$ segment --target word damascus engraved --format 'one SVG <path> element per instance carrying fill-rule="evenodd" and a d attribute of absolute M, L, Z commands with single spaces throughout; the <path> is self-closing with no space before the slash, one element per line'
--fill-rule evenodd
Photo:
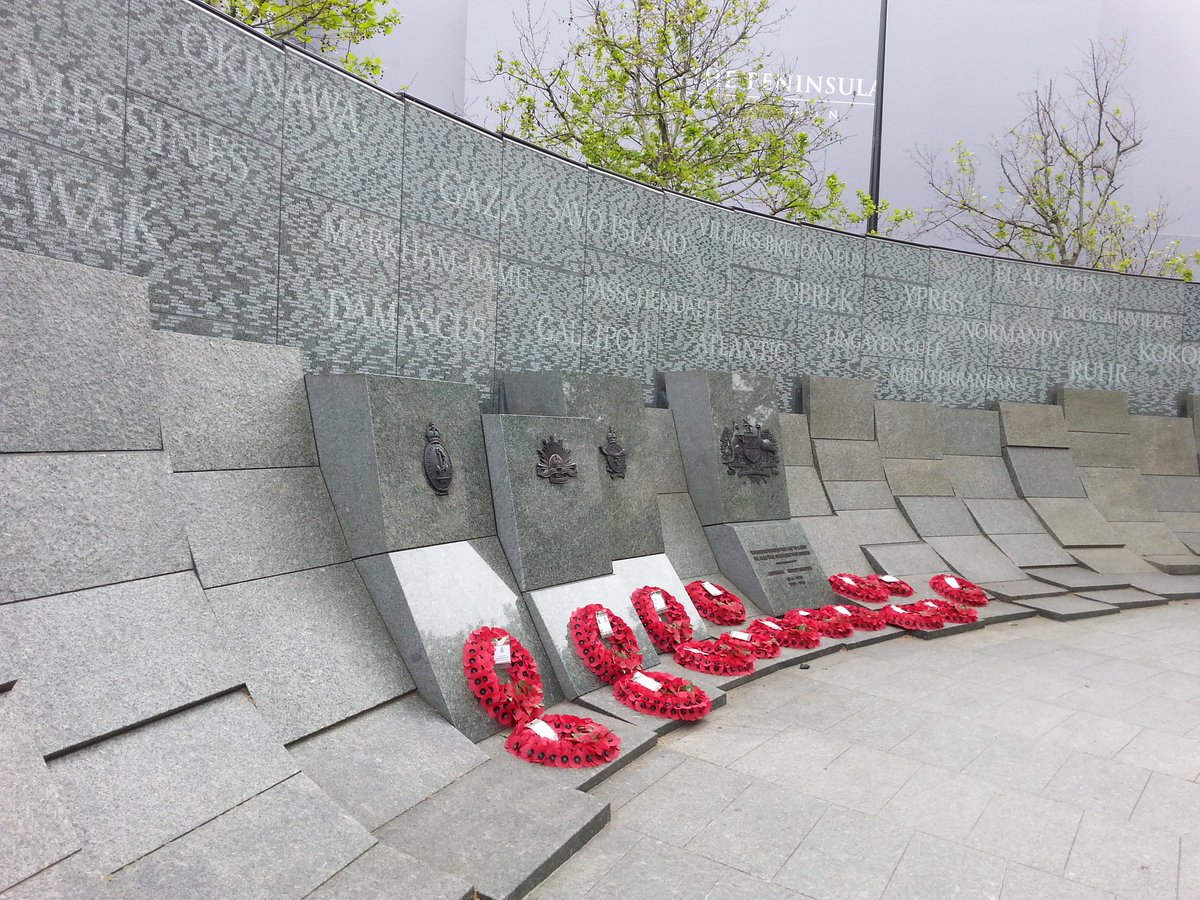
<path fill-rule="evenodd" d="M 627 463 L 627 450 L 620 445 L 616 432 L 610 427 L 607 432 L 605 444 L 599 447 L 600 453 L 604 455 L 606 462 L 606 469 L 611 478 L 625 478 Z"/>
<path fill-rule="evenodd" d="M 761 484 L 769 477 L 778 474 L 778 445 L 771 431 L 756 425 L 752 426 L 745 418 L 740 426 L 736 421 L 723 430 L 720 441 L 722 463 L 727 465 L 729 473 L 747 477 L 753 482 Z"/>
<path fill-rule="evenodd" d="M 432 423 L 429 423 L 425 433 L 426 443 L 423 456 L 423 466 L 426 480 L 437 495 L 447 495 L 453 476 L 453 464 L 448 452 L 442 443 L 439 429 Z"/>
<path fill-rule="evenodd" d="M 542 442 L 542 447 L 539 451 L 539 458 L 537 466 L 537 475 L 553 484 L 560 485 L 565 484 L 569 478 L 574 478 L 577 474 L 577 466 L 571 461 L 570 452 L 565 446 L 563 442 L 552 435 L 549 439 Z"/>

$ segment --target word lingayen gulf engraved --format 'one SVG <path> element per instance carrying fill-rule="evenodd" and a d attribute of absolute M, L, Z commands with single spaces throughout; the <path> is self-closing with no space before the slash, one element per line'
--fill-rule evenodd
<path fill-rule="evenodd" d="M 907 343 L 902 337 L 886 332 L 862 332 L 851 331 L 831 325 L 826 325 L 822 333 L 822 345 L 828 349 L 869 356 L 899 357 L 924 355 L 925 342 L 915 347 Z"/>

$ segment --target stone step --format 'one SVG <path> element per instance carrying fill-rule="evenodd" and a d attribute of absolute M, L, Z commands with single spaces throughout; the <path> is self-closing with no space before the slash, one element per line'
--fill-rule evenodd
<path fill-rule="evenodd" d="M 452 875 L 383 843 L 378 843 L 364 853 L 309 895 L 307 900 L 373 900 L 380 897 L 419 897 L 431 900 L 468 900 L 475 890 L 468 880 Z"/>
<path fill-rule="evenodd" d="M 1178 575 L 1200 575 L 1200 556 L 1179 554 L 1177 555 L 1147 556 L 1146 561 L 1167 574 Z"/>
<path fill-rule="evenodd" d="M 1027 598 L 1017 601 L 1021 605 L 1030 608 L 1047 617 L 1061 621 L 1118 613 L 1120 608 L 1071 594 L 1065 594 L 1060 596 Z"/>
<path fill-rule="evenodd" d="M 1068 590 L 1087 589 L 1097 590 L 1101 589 L 1129 587 L 1133 576 L 1121 575 L 1106 575 L 1076 566 L 1065 566 L 1025 569 L 1026 574 L 1033 578 Z"/>
<path fill-rule="evenodd" d="M 1077 596 L 1087 599 L 1108 604 L 1123 609 L 1161 605 L 1165 605 L 1168 601 L 1163 597 L 1134 588 L 1118 589 L 1076 592 Z"/>

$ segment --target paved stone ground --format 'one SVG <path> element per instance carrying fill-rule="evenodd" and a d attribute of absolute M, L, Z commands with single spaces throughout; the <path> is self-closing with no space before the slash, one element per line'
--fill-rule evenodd
<path fill-rule="evenodd" d="M 612 803 L 612 823 L 534 892 L 535 898 L 706 898 L 923 899 L 999 897 L 1003 900 L 1200 898 L 1200 601 L 1064 623 L 1037 618 L 929 641 L 906 637 L 816 660 L 809 671 L 785 670 L 730 692 L 728 705 L 694 727 L 679 730 L 593 791 Z"/>

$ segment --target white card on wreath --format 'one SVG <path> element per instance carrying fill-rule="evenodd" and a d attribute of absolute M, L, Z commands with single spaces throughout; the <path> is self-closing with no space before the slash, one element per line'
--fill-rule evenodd
<path fill-rule="evenodd" d="M 698 648 L 690 647 L 682 648 L 689 652 L 700 655 L 708 655 L 707 651 Z"/>
<path fill-rule="evenodd" d="M 659 692 L 662 688 L 662 684 L 653 678 L 640 671 L 635 671 L 632 676 L 632 680 L 636 683 L 654 692 Z"/>
<path fill-rule="evenodd" d="M 763 620 L 759 620 L 762 625 L 769 628 L 773 630 L 783 630 L 780 626 L 775 623 L 765 619 L 761 619 Z"/>
<path fill-rule="evenodd" d="M 527 723 L 527 727 L 535 733 L 544 738 L 550 740 L 558 740 L 558 736 L 553 727 L 543 720 L 539 718 Z"/>
<path fill-rule="evenodd" d="M 850 611 L 845 606 L 841 605 L 835 605 L 833 608 L 839 613 L 847 616 L 851 615 Z"/>
<path fill-rule="evenodd" d="M 497 666 L 509 666 L 511 663 L 511 644 L 508 638 L 504 637 L 496 643 L 494 655 L 494 664 Z"/>
<path fill-rule="evenodd" d="M 936 609 L 938 608 L 937 604 L 931 601 L 927 600 L 924 602 L 924 606 Z"/>
<path fill-rule="evenodd" d="M 945 579 L 946 584 L 951 588 L 956 590 L 960 588 L 960 585 L 956 578 L 949 576 L 948 575 Z"/>
<path fill-rule="evenodd" d="M 735 639 L 748 642 L 753 640 L 751 635 L 749 633 L 741 631 L 728 632 L 728 637 Z"/>
<path fill-rule="evenodd" d="M 712 596 L 717 597 L 721 596 L 722 591 L 711 583 L 712 582 L 704 581 L 702 583 L 703 588 Z"/>
<path fill-rule="evenodd" d="M 656 591 L 651 594 L 652 603 L 654 610 L 660 612 L 666 609 L 667 605 L 664 597 L 661 591 Z"/>
<path fill-rule="evenodd" d="M 607 638 L 613 636 L 613 630 L 611 622 L 606 612 L 602 610 L 596 612 L 596 620 L 600 636 Z"/>
<path fill-rule="evenodd" d="M 853 587 L 856 583 L 855 580 L 847 576 L 844 575 L 840 576 L 841 581 Z"/>
<path fill-rule="evenodd" d="M 896 576 L 885 575 L 881 576 L 881 580 L 888 583 L 898 583 L 899 580 Z"/>
<path fill-rule="evenodd" d="M 897 613 L 904 614 L 906 611 L 899 607 L 893 604 L 894 605 L 888 605 L 890 609 Z"/>

